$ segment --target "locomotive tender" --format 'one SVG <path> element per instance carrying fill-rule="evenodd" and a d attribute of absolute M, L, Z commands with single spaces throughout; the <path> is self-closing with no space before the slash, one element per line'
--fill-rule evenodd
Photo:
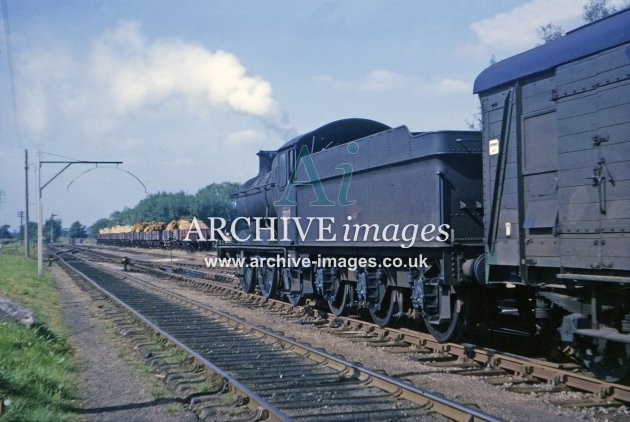
<path fill-rule="evenodd" d="M 251 292 L 257 285 L 264 296 L 285 295 L 293 304 L 308 296 L 324 299 L 336 315 L 355 307 L 366 307 L 377 324 L 385 325 L 404 315 L 421 317 L 430 333 L 441 342 L 456 339 L 476 328 L 549 338 L 554 337 L 573 347 L 577 356 L 598 376 L 615 381 L 626 377 L 630 369 L 630 107 L 630 9 L 574 30 L 557 40 L 496 63 L 478 75 L 473 88 L 481 102 L 483 132 L 464 131 L 410 133 L 406 127 L 391 128 L 367 119 L 339 120 L 291 140 L 276 151 L 259 151 L 259 174 L 244 184 L 236 195 L 239 216 L 262 217 L 274 223 L 259 241 L 250 240 L 219 246 L 219 255 L 244 257 L 248 262 L 277 256 L 306 258 L 315 264 L 287 267 L 243 265 L 242 288 Z M 392 241 L 395 228 L 413 224 L 444 229 L 448 236 L 416 239 L 408 249 Z M 328 235 L 335 235 L 334 241 L 299 232 L 297 226 L 275 223 L 298 216 L 302 221 L 329 218 Z M 400 266 L 367 266 L 353 269 L 336 265 L 317 266 L 322 258 L 376 258 L 380 264 L 399 257 Z M 362 236 L 344 236 L 342 223 L 362 231 Z M 403 265 L 415 256 L 423 256 L 425 265 Z"/>
<path fill-rule="evenodd" d="M 482 206 L 480 140 L 478 132 L 454 131 L 410 133 L 405 126 L 392 129 L 373 121 L 361 119 L 348 119 L 331 123 L 290 141 L 275 152 L 260 152 L 260 175 L 245 183 L 237 194 L 237 210 L 240 214 L 285 219 L 297 216 L 302 220 L 329 219 L 330 224 L 326 239 L 320 238 L 318 229 L 299 234 L 296 225 L 278 224 L 276 239 L 262 244 L 253 240 L 219 247 L 220 253 L 235 252 L 248 259 L 259 260 L 280 254 L 308 259 L 316 264 L 318 260 L 337 261 L 341 258 L 388 259 L 398 258 L 406 263 L 421 255 L 426 264 L 419 268 L 364 268 L 354 271 L 346 267 L 257 268 L 252 265 L 244 267 L 243 288 L 251 292 L 257 283 L 266 298 L 280 291 L 295 303 L 303 296 L 317 295 L 327 300 L 334 313 L 341 313 L 348 307 L 365 304 L 376 322 L 384 326 L 405 312 L 413 300 L 422 304 L 427 319 L 431 319 L 436 337 L 447 338 L 457 325 L 450 320 L 459 315 L 457 295 L 449 288 L 440 293 L 439 280 L 447 286 L 455 286 L 462 281 L 461 261 L 482 255 Z M 412 227 L 417 231 L 413 244 L 402 245 L 396 231 Z M 251 233 L 248 238 L 255 239 L 260 233 Z M 308 155 L 298 153 L 307 147 Z M 350 237 L 348 227 L 354 232 Z"/>

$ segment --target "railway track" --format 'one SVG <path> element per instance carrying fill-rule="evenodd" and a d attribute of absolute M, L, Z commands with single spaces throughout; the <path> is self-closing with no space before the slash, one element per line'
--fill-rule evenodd
<path fill-rule="evenodd" d="M 257 327 L 239 318 L 128 275 L 124 279 L 103 268 L 97 267 L 68 252 L 59 252 L 57 256 L 61 265 L 68 271 L 80 276 L 147 326 L 194 358 L 213 379 L 221 378 L 222 392 L 228 384 L 242 399 L 238 402 L 249 406 L 246 417 L 280 420 L 437 420 L 445 418 L 464 421 L 487 420 L 498 420 L 474 407 L 458 403 L 331 355 L 264 328 Z"/>
<path fill-rule="evenodd" d="M 133 266 L 140 264 L 141 266 L 162 269 L 167 269 L 179 275 L 205 279 L 217 279 L 217 272 L 210 274 L 207 271 L 205 264 L 191 260 L 187 257 L 177 256 L 173 256 L 171 262 L 170 255 L 152 251 L 141 251 L 122 254 L 109 252 L 106 247 L 97 247 L 97 248 L 82 246 L 78 247 L 74 246 L 72 249 L 88 256 L 97 261 L 106 262 L 121 262 L 122 257 L 128 257 Z M 225 274 L 235 274 L 235 271 L 224 271 Z M 148 260 L 147 257 L 153 257 Z"/>
<path fill-rule="evenodd" d="M 439 343 L 428 334 L 418 331 L 402 328 L 382 328 L 375 324 L 351 317 L 333 315 L 310 304 L 303 306 L 294 306 L 281 300 L 271 299 L 266 300 L 260 296 L 239 291 L 237 276 L 227 273 L 208 273 L 203 279 L 183 273 L 164 271 L 163 265 L 147 262 L 135 262 L 134 267 L 177 282 L 193 288 L 232 296 L 237 300 L 276 311 L 302 315 L 301 324 L 311 324 L 330 334 L 364 343 L 369 342 L 371 347 L 382 347 L 392 353 L 404 354 L 413 360 L 465 376 L 480 376 L 485 378 L 485 382 L 495 385 L 508 385 L 511 391 L 523 393 L 544 393 L 574 390 L 589 393 L 589 397 L 573 400 L 557 400 L 556 405 L 567 407 L 614 407 L 630 403 L 630 386 L 606 382 L 596 378 L 572 362 L 559 363 L 507 353 L 466 343 Z M 107 254 L 109 260 L 119 258 L 117 254 Z M 97 256 L 91 251 L 91 256 Z"/>

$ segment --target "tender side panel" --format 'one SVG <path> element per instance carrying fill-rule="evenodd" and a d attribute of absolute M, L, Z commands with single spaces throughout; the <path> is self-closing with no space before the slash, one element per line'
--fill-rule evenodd
<path fill-rule="evenodd" d="M 313 165 L 317 170 L 327 199 L 335 205 L 325 206 L 313 205 L 323 196 L 312 184 L 295 186 L 297 207 L 278 207 L 278 215 L 299 216 L 305 227 L 308 217 L 334 217 L 333 231 L 325 234 L 326 239 L 336 235 L 336 243 L 317 240 L 321 233 L 311 228 L 303 243 L 294 231 L 291 238 L 298 239 L 298 244 L 314 246 L 339 245 L 340 240 L 346 246 L 400 248 L 400 244 L 420 248 L 443 247 L 453 243 L 480 245 L 482 240 L 481 201 L 481 163 L 478 134 L 469 132 L 433 133 L 419 136 L 411 134 L 406 129 L 387 132 L 358 141 L 358 149 L 350 154 L 345 145 L 312 155 Z M 454 235 L 448 242 L 439 242 L 434 238 L 440 234 L 437 229 L 440 224 L 450 224 Z M 300 163 L 296 180 L 307 180 L 309 176 L 304 165 Z M 344 183 L 344 172 L 338 165 L 347 165 L 352 174 Z M 422 241 L 421 232 L 426 225 L 427 229 L 425 238 L 434 240 Z M 396 236 L 400 241 L 384 241 L 384 235 L 388 240 Z M 415 236 L 417 242 L 410 244 L 410 239 Z"/>

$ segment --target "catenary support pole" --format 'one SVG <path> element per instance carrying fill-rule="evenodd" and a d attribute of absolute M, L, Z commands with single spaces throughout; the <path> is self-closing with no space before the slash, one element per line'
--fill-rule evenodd
<path fill-rule="evenodd" d="M 28 161 L 28 149 L 25 149 L 25 219 L 26 221 L 24 227 L 25 254 L 26 259 L 30 256 L 29 227 L 29 191 L 28 187 L 29 183 L 28 170 L 29 170 Z"/>
<path fill-rule="evenodd" d="M 43 220 L 43 214 L 42 193 L 43 189 L 68 168 L 75 164 L 92 164 L 96 165 L 101 164 L 114 164 L 118 165 L 124 163 L 121 161 L 86 161 L 82 160 L 64 161 L 41 161 L 41 151 L 38 151 L 37 168 L 38 177 L 37 178 L 37 191 L 38 223 L 38 227 L 37 231 L 38 235 L 38 276 L 41 276 L 43 272 L 43 238 L 42 234 Z M 41 174 L 42 164 L 64 164 L 66 165 L 49 180 L 42 186 Z"/>
<path fill-rule="evenodd" d="M 37 166 L 37 206 L 38 210 L 37 229 L 37 246 L 38 276 L 41 276 L 43 272 L 43 236 L 42 234 L 43 230 L 42 217 L 43 213 L 41 179 L 41 151 L 38 151 Z"/>

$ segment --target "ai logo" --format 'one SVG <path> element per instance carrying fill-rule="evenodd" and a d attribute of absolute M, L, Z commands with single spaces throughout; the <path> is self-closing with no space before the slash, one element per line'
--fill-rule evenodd
<path fill-rule="evenodd" d="M 310 206 L 335 206 L 335 202 L 331 201 L 326 194 L 319 176 L 317 170 L 307 146 L 303 145 L 299 153 L 294 171 L 292 172 L 282 197 L 273 204 L 277 206 L 295 206 L 298 204 L 290 198 L 290 193 L 294 186 L 311 186 L 316 194 L 316 200 L 310 202 Z M 352 163 L 339 163 L 334 169 L 342 171 L 342 179 L 338 194 L 337 204 L 343 206 L 348 206 L 353 205 L 355 201 L 351 201 L 347 198 L 353 169 Z M 301 164 L 303 164 L 308 180 L 294 180 Z M 359 145 L 355 142 L 351 142 L 347 146 L 348 153 L 353 155 L 357 153 L 359 149 Z"/>

